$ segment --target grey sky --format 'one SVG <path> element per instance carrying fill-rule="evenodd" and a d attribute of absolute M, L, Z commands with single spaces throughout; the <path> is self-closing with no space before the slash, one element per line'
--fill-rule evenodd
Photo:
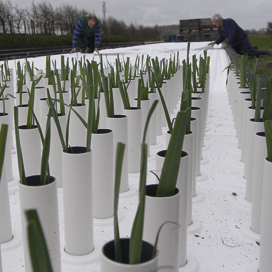
<path fill-rule="evenodd" d="M 187 1 L 171 0 L 109 0 L 106 3 L 106 17 L 112 16 L 118 20 L 122 20 L 128 25 L 131 23 L 140 25 L 149 26 L 160 25 L 179 24 L 179 20 L 184 19 L 209 18 L 216 13 L 220 13 L 225 18 L 232 18 L 244 29 L 259 29 L 267 27 L 267 22 L 272 22 L 272 7 L 271 0 L 260 0 L 256 1 L 236 0 L 221 1 L 201 0 L 189 0 Z M 70 5 L 75 6 L 79 9 L 84 8 L 92 12 L 93 10 L 98 17 L 103 17 L 102 6 L 102 0 L 97 1 L 75 0 L 50 0 L 45 2 L 51 3 L 54 8 L 66 3 Z M 18 4 L 19 8 L 30 7 L 33 1 L 37 4 L 43 2 L 43 0 L 10 0 L 13 5 Z"/>

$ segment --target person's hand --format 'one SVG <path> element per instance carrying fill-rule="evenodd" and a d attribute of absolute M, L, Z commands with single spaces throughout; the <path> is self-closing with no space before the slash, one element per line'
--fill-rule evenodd
<path fill-rule="evenodd" d="M 223 49 L 229 45 L 227 44 L 223 44 L 221 47 L 221 49 Z"/>
<path fill-rule="evenodd" d="M 70 54 L 75 53 L 76 52 L 76 48 L 73 48 L 70 52 Z"/>
<path fill-rule="evenodd" d="M 214 46 L 215 42 L 212 42 L 207 45 L 209 46 L 210 45 Z"/>
<path fill-rule="evenodd" d="M 95 52 L 98 54 L 99 54 L 99 52 L 98 48 L 95 48 L 94 51 Z"/>

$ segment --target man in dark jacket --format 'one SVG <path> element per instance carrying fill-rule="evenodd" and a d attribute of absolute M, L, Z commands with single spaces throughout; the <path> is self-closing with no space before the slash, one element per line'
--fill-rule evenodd
<path fill-rule="evenodd" d="M 80 49 L 80 53 L 91 53 L 95 52 L 99 53 L 98 49 L 100 44 L 100 23 L 96 16 L 92 14 L 90 15 L 83 15 L 78 18 L 75 23 L 75 28 L 73 36 L 73 48 L 70 52 L 70 54 L 76 52 L 77 45 Z"/>
<path fill-rule="evenodd" d="M 227 42 L 220 47 L 223 49 L 229 45 L 239 54 L 246 54 L 249 56 L 254 56 L 259 57 L 259 55 L 272 55 L 272 50 L 268 49 L 261 49 L 253 48 L 250 43 L 248 37 L 246 33 L 234 20 L 229 18 L 224 20 L 221 15 L 215 14 L 212 18 L 213 23 L 217 28 L 219 36 L 217 40 L 208 44 L 209 45 L 220 44 L 227 38 Z"/>

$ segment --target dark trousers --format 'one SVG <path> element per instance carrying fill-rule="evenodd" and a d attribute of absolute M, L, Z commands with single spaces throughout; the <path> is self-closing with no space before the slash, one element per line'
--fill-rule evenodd
<path fill-rule="evenodd" d="M 236 51 L 236 53 L 243 55 L 243 54 L 247 54 L 249 56 L 258 56 L 258 51 L 255 49 L 253 49 L 250 43 L 248 38 L 246 36 L 239 44 L 232 48 Z"/>
<path fill-rule="evenodd" d="M 90 49 L 91 50 L 87 50 L 91 52 L 88 53 L 93 53 L 93 52 L 95 48 L 95 37 L 94 35 L 90 37 L 87 37 L 83 35 L 79 35 L 78 41 L 78 45 L 80 49 L 84 49 L 85 51 L 86 47 Z"/>

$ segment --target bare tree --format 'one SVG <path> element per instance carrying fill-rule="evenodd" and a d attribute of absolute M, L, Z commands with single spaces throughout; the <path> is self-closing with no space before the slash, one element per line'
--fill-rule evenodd
<path fill-rule="evenodd" d="M 103 23 L 102 29 L 104 34 L 109 35 L 117 35 L 115 36 L 122 35 L 126 35 L 129 33 L 128 28 L 124 22 L 124 21 L 121 20 L 119 21 L 112 17 L 108 17 Z"/>
<path fill-rule="evenodd" d="M 31 6 L 29 14 L 30 24 L 31 30 L 31 34 L 34 34 L 38 33 L 37 27 L 38 27 L 39 20 L 38 19 L 39 14 L 38 13 L 38 9 L 34 2 L 34 0 L 31 5 Z"/>
<path fill-rule="evenodd" d="M 21 31 L 22 27 L 25 34 L 27 33 L 26 24 L 27 18 L 27 14 L 26 10 L 22 9 L 21 11 L 17 6 L 15 7 L 14 8 L 14 27 L 17 31 L 17 33 L 21 34 Z"/>
<path fill-rule="evenodd" d="M 3 33 L 6 34 L 8 31 L 8 26 L 11 31 L 11 34 L 13 29 L 12 26 L 11 28 L 10 22 L 12 15 L 12 6 L 10 2 L 9 1 L 5 3 L 4 4 L 1 0 L 0 5 L 0 25 L 1 23 Z M 6 25 L 8 24 L 9 26 Z"/>
<path fill-rule="evenodd" d="M 42 33 L 47 34 L 55 34 L 54 19 L 54 13 L 55 13 L 51 4 L 50 3 L 42 2 L 37 5 L 38 15 L 40 23 L 40 25 Z"/>

